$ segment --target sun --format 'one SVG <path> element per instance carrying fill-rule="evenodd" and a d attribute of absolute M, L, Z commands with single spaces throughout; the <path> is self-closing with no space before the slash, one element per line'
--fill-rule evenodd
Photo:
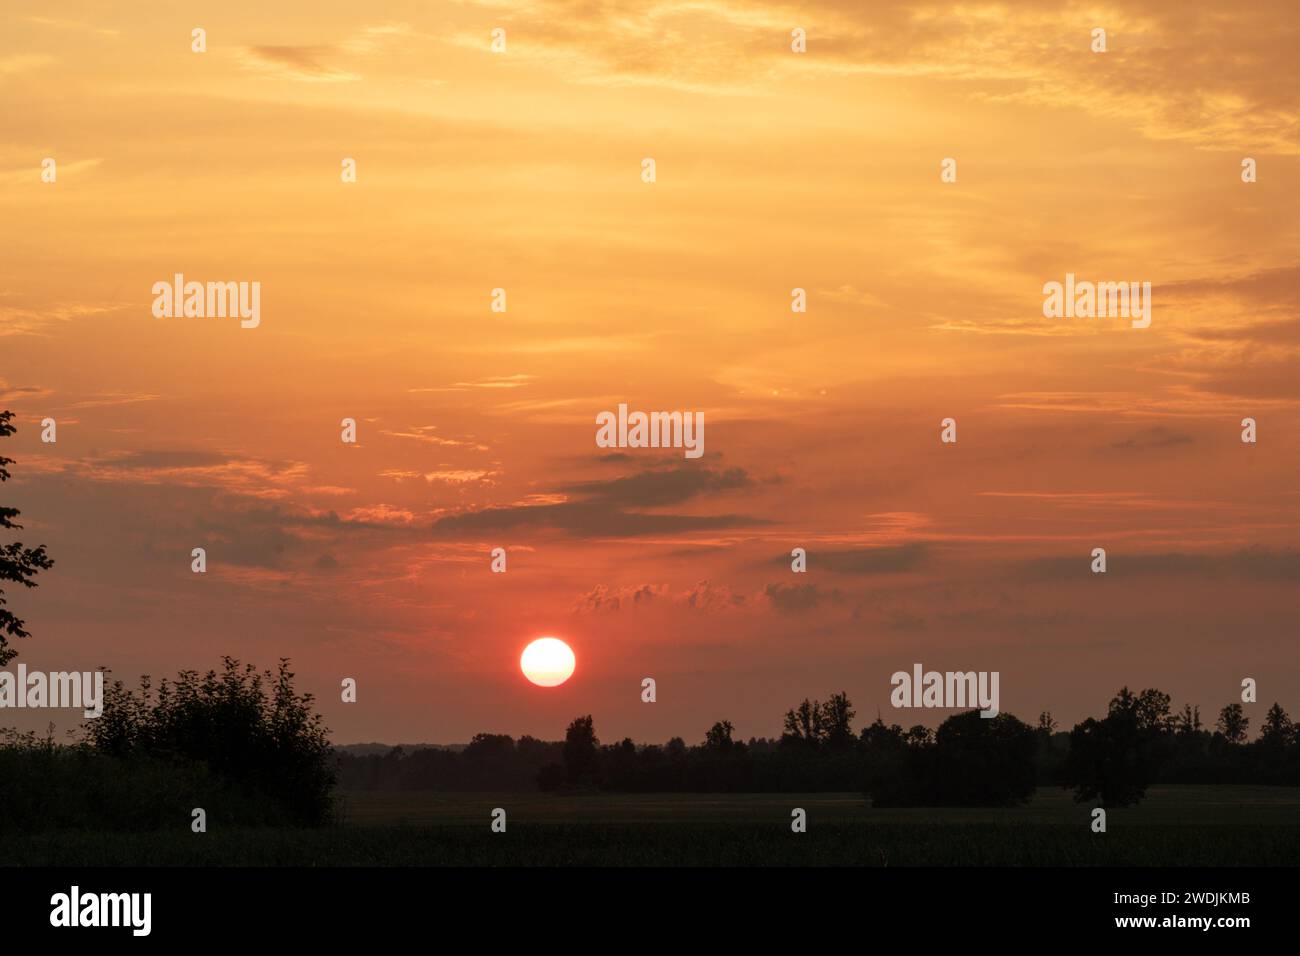
<path fill-rule="evenodd" d="M 542 637 L 531 642 L 524 650 L 520 659 L 520 667 L 525 677 L 535 685 L 546 687 L 553 687 L 565 683 L 574 672 L 576 659 L 572 650 L 565 642 L 553 637 Z"/>

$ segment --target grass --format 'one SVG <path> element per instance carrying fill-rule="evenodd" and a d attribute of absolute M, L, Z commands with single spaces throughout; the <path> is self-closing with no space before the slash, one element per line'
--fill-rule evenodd
<path fill-rule="evenodd" d="M 1110 811 L 1105 835 L 1090 832 L 1090 809 L 1057 790 L 1042 790 L 1029 806 L 1017 809 L 870 809 L 857 794 L 794 794 L 546 795 L 542 794 L 346 793 L 341 824 L 323 830 L 235 829 L 193 835 L 187 821 L 174 832 L 127 833 L 69 832 L 9 836 L 0 845 L 0 863 L 11 865 L 396 865 L 400 866 L 621 865 L 1140 865 L 1294 865 L 1300 858 L 1300 790 L 1291 787 L 1154 787 L 1139 807 Z M 789 812 L 796 806 L 808 811 L 808 833 L 791 833 Z M 490 814 L 496 806 L 507 810 L 507 833 L 491 833 Z"/>
<path fill-rule="evenodd" d="M 357 791 L 343 793 L 342 811 L 345 824 L 363 826 L 395 824 L 417 826 L 486 824 L 495 807 L 506 808 L 510 823 L 702 823 L 773 822 L 788 825 L 793 807 L 806 809 L 810 823 L 1001 823 L 1010 825 L 1073 824 L 1090 821 L 1091 806 L 1075 803 L 1070 792 L 1057 788 L 1040 788 L 1028 806 L 1003 809 L 975 808 L 920 808 L 872 809 L 859 793 L 774 794 L 590 794 L 397 792 Z M 1269 826 L 1300 826 L 1300 788 L 1237 786 L 1152 786 L 1139 806 L 1108 811 L 1109 830 L 1124 826 L 1239 824 Z"/>

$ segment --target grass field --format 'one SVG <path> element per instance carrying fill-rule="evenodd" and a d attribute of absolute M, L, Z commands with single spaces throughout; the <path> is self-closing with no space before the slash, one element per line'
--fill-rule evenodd
<path fill-rule="evenodd" d="M 1090 807 L 1074 803 L 1066 792 L 1044 789 L 1028 807 L 1016 809 L 870 809 L 858 794 L 591 794 L 562 796 L 541 794 L 345 793 L 341 824 L 321 830 L 242 829 L 204 833 L 64 833 L 15 835 L 0 842 L 0 863 L 8 865 L 823 865 L 1295 865 L 1300 859 L 1300 791 L 1292 787 L 1152 787 L 1141 806 L 1109 812 L 1107 834 L 1090 832 Z M 808 813 L 807 833 L 791 833 L 789 812 L 799 806 Z M 490 814 L 497 806 L 507 810 L 507 832 L 491 833 Z"/>

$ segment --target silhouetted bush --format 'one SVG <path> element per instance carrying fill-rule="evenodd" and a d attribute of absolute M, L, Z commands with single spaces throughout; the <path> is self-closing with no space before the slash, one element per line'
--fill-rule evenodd
<path fill-rule="evenodd" d="M 262 671 L 225 656 L 221 672 L 182 671 L 174 682 L 162 681 L 155 695 L 146 676 L 137 695 L 117 680 L 105 688 L 103 715 L 86 723 L 86 741 L 97 753 L 123 760 L 161 761 L 181 768 L 198 764 L 239 790 L 255 805 L 264 796 L 278 805 L 289 822 L 317 826 L 329 820 L 336 776 L 332 752 L 320 715 L 311 711 L 312 696 L 296 694 L 287 661 L 282 659 L 276 672 Z"/>
<path fill-rule="evenodd" d="M 294 822 L 279 803 L 262 794 L 248 792 L 218 776 L 202 763 L 138 755 L 114 758 L 85 744 L 62 745 L 28 732 L 0 731 L 0 833 L 25 833 L 58 830 L 131 831 L 169 829 L 189 832 L 194 808 L 203 807 L 209 827 L 227 824 L 285 825 Z"/>

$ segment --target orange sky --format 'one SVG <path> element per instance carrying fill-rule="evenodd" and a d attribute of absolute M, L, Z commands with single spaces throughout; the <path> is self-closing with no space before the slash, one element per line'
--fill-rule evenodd
<path fill-rule="evenodd" d="M 863 719 L 935 723 L 944 714 L 889 708 L 889 674 L 912 666 L 1001 671 L 1002 708 L 1029 720 L 1049 708 L 1066 724 L 1100 710 L 1119 685 L 1157 686 L 1211 716 L 1254 676 L 1262 698 L 1300 711 L 1297 629 L 1300 360 L 1300 13 L 1293 3 L 686 3 L 384 3 L 188 9 L 182 4 L 73 3 L 5 11 L 0 36 L 0 397 L 21 428 L 0 450 L 18 460 L 3 502 L 22 508 L 26 543 L 45 542 L 57 563 L 36 590 L 10 596 L 36 636 L 18 645 L 29 668 L 111 668 L 122 678 L 216 665 L 224 652 L 265 665 L 288 655 L 340 741 L 462 741 L 478 730 L 558 738 L 570 717 L 592 712 L 601 739 L 699 739 L 714 719 L 731 718 L 741 736 L 778 734 L 781 712 L 801 699 L 847 689 Z M 704 411 L 706 454 L 596 448 L 594 416 L 623 402 L 634 409 Z M 1140 331 L 1122 319 L 1044 319 L 1042 285 L 1065 277 L 1153 283 L 1154 322 Z M 153 318 L 151 286 L 179 272 L 192 279 L 261 282 L 261 320 Z M 574 645 L 579 671 L 562 689 L 533 689 L 516 669 L 523 644 L 548 633 Z M 208 548 L 209 573 L 190 573 L 190 548 Z M 790 548 L 809 550 L 809 573 L 790 573 Z M 341 678 L 358 679 L 358 704 L 338 702 Z M 958 420 L 958 444 L 939 444 L 939 421 Z M 1093 547 L 1108 549 L 1108 574 L 1088 572 Z M 1259 421 L 1258 445 L 1238 440 L 1244 416 Z M 507 548 L 508 573 L 489 573 L 491 548 Z M 345 416 L 360 422 L 355 447 L 338 439 Z M 58 444 L 39 442 L 42 418 L 58 420 Z M 808 290 L 808 313 L 790 313 L 793 287 Z M 658 703 L 640 702 L 644 676 L 658 680 Z M 808 53 L 790 52 L 792 28 L 807 29 Z M 340 182 L 342 158 L 357 159 L 358 183 Z M 958 182 L 940 183 L 942 158 L 957 159 Z M 1242 157 L 1258 161 L 1258 183 L 1241 182 Z M 1108 30 L 1108 53 L 1089 50 L 1095 26 Z M 507 29 L 506 53 L 489 52 L 492 28 Z M 190 52 L 192 28 L 207 30 L 207 53 Z M 57 160 L 57 183 L 41 182 L 42 158 Z M 496 287 L 508 290 L 507 313 L 488 309 Z M 657 182 L 641 182 L 642 158 L 657 160 Z"/>

